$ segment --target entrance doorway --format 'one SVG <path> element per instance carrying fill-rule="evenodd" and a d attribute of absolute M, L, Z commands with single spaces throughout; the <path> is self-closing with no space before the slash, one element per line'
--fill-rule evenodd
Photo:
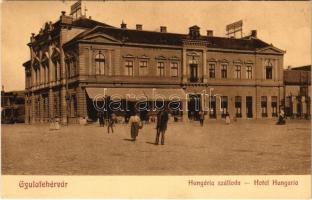
<path fill-rule="evenodd" d="M 191 94 L 189 95 L 188 108 L 188 115 L 189 119 L 198 120 L 198 116 L 199 112 L 201 109 L 201 95 L 199 94 Z"/>
<path fill-rule="evenodd" d="M 197 82 L 198 80 L 198 64 L 190 64 L 190 82 Z"/>
<path fill-rule="evenodd" d="M 209 117 L 213 119 L 217 118 L 216 117 L 216 96 L 210 96 L 209 99 Z"/>
<path fill-rule="evenodd" d="M 253 117 L 252 104 L 253 103 L 252 100 L 252 96 L 246 96 L 246 110 L 247 118 L 252 118 Z"/>

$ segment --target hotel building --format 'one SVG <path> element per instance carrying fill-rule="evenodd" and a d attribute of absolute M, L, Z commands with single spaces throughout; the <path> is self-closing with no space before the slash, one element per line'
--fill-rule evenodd
<path fill-rule="evenodd" d="M 176 33 L 170 33 L 165 26 L 160 26 L 159 31 L 152 31 L 144 30 L 143 25 L 137 24 L 135 29 L 131 29 L 124 23 L 117 27 L 93 20 L 82 15 L 78 17 L 62 12 L 58 21 L 54 22 L 47 22 L 38 34 L 32 34 L 28 44 L 30 52 L 30 60 L 24 63 L 26 81 L 25 96 L 26 123 L 45 122 L 51 118 L 58 117 L 64 122 L 76 123 L 81 117 L 96 118 L 96 112 L 93 105 L 93 100 L 107 88 L 107 95 L 120 94 L 123 100 L 128 93 L 146 96 L 149 102 L 154 100 L 151 91 L 167 97 L 173 93 L 185 98 L 181 101 L 181 108 L 184 116 L 196 115 L 194 106 L 198 101 L 201 107 L 210 106 L 206 114 L 206 119 L 221 119 L 227 113 L 233 118 L 252 119 L 276 117 L 280 107 L 284 101 L 283 62 L 284 51 L 258 38 L 256 29 L 249 36 L 238 38 L 220 37 L 214 36 L 212 30 L 207 30 L 207 34 L 201 36 L 199 27 L 195 25 L 189 28 L 184 34 Z M 212 95 L 204 98 L 203 91 Z"/>

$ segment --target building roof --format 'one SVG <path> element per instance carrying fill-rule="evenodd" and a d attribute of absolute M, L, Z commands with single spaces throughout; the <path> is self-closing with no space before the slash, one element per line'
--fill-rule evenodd
<path fill-rule="evenodd" d="M 113 26 L 100 22 L 84 17 L 82 17 L 78 19 L 73 21 L 71 25 L 74 27 L 84 28 L 89 30 L 97 26 L 106 27 L 113 27 Z M 37 42 L 44 41 L 49 39 L 49 34 L 44 34 L 47 30 L 47 26 L 49 23 L 47 22 L 43 30 L 42 28 L 42 31 L 44 32 L 36 34 L 34 37 L 36 41 Z M 58 35 L 61 25 L 61 20 L 59 20 L 52 24 L 53 30 L 51 31 L 51 35 Z M 50 23 L 52 23 L 51 21 Z"/>
<path fill-rule="evenodd" d="M 97 26 L 108 27 L 114 27 L 110 25 L 108 25 L 108 24 L 96 21 L 89 18 L 83 18 L 85 17 L 81 18 L 80 18 L 74 21 L 72 25 L 74 26 L 86 28 L 93 28 Z"/>
<path fill-rule="evenodd" d="M 162 45 L 176 45 L 180 46 L 183 44 L 183 40 L 190 38 L 188 34 L 169 33 L 150 31 L 139 30 L 127 29 L 121 29 L 121 28 L 97 26 L 90 30 L 84 31 L 75 37 L 70 41 L 66 43 L 71 44 L 80 40 L 81 40 L 88 35 L 100 33 L 107 35 L 120 41 L 125 43 L 129 42 L 130 43 L 151 44 Z M 254 51 L 258 49 L 270 46 L 270 45 L 261 40 L 256 38 L 248 39 L 240 39 L 220 37 L 213 37 L 201 36 L 197 39 L 207 42 L 208 47 L 215 48 L 229 49 L 246 50 L 250 50 Z"/>
<path fill-rule="evenodd" d="M 307 65 L 303 66 L 291 68 L 291 70 L 307 71 L 310 71 L 311 73 L 311 65 Z"/>
<path fill-rule="evenodd" d="M 83 17 L 77 19 L 72 22 L 72 26 L 78 27 L 91 29 L 97 26 L 108 27 L 114 27 L 110 25 L 108 25 L 108 24 L 93 20 L 89 18 Z M 58 21 L 54 23 L 55 28 L 56 27 L 59 27 L 61 22 L 59 19 Z"/>
<path fill-rule="evenodd" d="M 311 73 L 310 71 L 294 70 L 284 70 L 284 84 L 287 85 L 311 85 Z"/>

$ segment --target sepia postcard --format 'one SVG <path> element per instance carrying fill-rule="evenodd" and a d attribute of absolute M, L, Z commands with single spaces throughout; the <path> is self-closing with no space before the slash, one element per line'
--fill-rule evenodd
<path fill-rule="evenodd" d="M 2 1 L 1 7 L 1 198 L 177 198 L 305 198 L 311 198 L 311 3 L 306 1 L 70 1 Z"/>

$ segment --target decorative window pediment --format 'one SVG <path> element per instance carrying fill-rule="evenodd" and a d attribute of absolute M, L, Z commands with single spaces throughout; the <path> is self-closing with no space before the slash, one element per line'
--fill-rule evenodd
<path fill-rule="evenodd" d="M 136 57 L 131 54 L 126 54 L 128 55 L 123 56 L 123 58 L 132 59 L 134 59 Z"/>
<path fill-rule="evenodd" d="M 243 63 L 247 64 L 253 64 L 253 61 L 249 60 L 248 60 Z"/>
<path fill-rule="evenodd" d="M 160 60 L 166 60 L 167 58 L 161 55 L 156 57 L 155 58 L 155 59 Z"/>
<path fill-rule="evenodd" d="M 207 60 L 209 61 L 207 62 L 217 62 L 217 60 L 213 58 L 211 58 Z"/>
<path fill-rule="evenodd" d="M 265 66 L 273 67 L 271 66 L 273 66 L 272 62 L 273 61 L 269 59 L 265 59 Z"/>
<path fill-rule="evenodd" d="M 173 56 L 168 59 L 170 60 L 176 60 L 177 61 L 181 59 L 176 56 Z"/>
<path fill-rule="evenodd" d="M 218 61 L 221 63 L 229 63 L 229 61 L 225 59 L 222 59 Z"/>
<path fill-rule="evenodd" d="M 239 59 L 237 59 L 232 62 L 235 64 L 243 64 L 243 61 Z"/>
<path fill-rule="evenodd" d="M 144 54 L 145 55 L 139 56 L 138 55 L 138 59 L 150 59 L 150 57 L 149 57 Z"/>
<path fill-rule="evenodd" d="M 188 52 L 187 55 L 189 56 L 193 56 L 197 57 L 201 55 L 197 52 L 195 51 L 191 51 L 193 52 Z"/>

